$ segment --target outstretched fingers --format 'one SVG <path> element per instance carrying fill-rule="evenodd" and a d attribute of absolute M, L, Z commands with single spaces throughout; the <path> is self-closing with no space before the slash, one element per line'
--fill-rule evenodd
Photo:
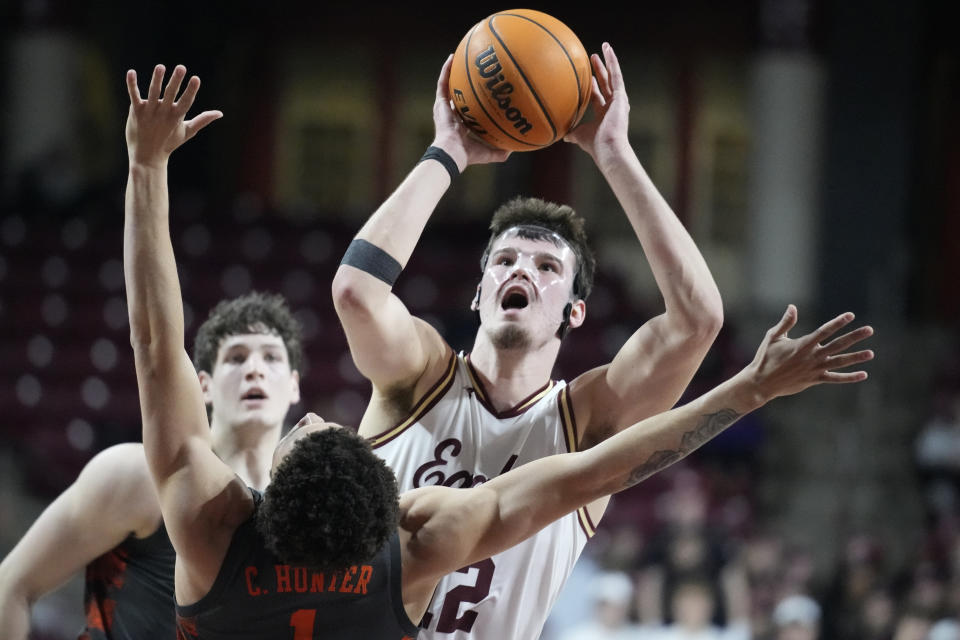
<path fill-rule="evenodd" d="M 184 122 L 185 132 L 186 139 L 190 139 L 203 128 L 223 116 L 222 112 L 218 110 L 204 111 L 190 120 Z"/>
<path fill-rule="evenodd" d="M 821 343 L 845 326 L 854 320 L 855 316 L 852 312 L 846 312 L 825 323 L 815 331 L 810 334 L 805 338 L 812 344 L 817 344 Z"/>
<path fill-rule="evenodd" d="M 845 384 L 859 382 L 867 379 L 868 375 L 866 371 L 861 371 L 846 373 L 842 373 L 831 371 L 825 371 L 820 378 L 820 382 L 830 384 Z"/>
<path fill-rule="evenodd" d="M 867 378 L 867 372 L 863 371 L 848 372 L 840 373 L 835 369 L 841 369 L 872 360 L 874 356 L 874 351 L 866 349 L 848 353 L 844 352 L 852 346 L 873 335 L 873 329 L 869 326 L 864 326 L 840 336 L 820 347 L 820 352 L 829 354 L 823 362 L 825 368 L 819 381 L 827 383 L 842 384 L 862 381 Z M 828 336 L 853 319 L 853 313 L 846 313 L 825 324 L 813 335 L 820 334 Z"/>
<path fill-rule="evenodd" d="M 148 90 L 147 100 L 152 102 L 158 100 L 161 93 L 163 79 L 165 72 L 165 67 L 161 64 L 157 64 L 153 72 Z"/>
<path fill-rule="evenodd" d="M 797 309 L 793 304 L 789 304 L 786 309 L 784 314 L 778 323 L 768 331 L 770 338 L 775 339 L 786 337 L 786 334 L 796 325 L 797 319 Z"/>
<path fill-rule="evenodd" d="M 610 82 L 610 78 L 607 67 L 598 54 L 592 54 L 590 58 L 593 68 L 593 75 L 599 87 L 602 97 L 606 100 L 612 93 Z"/>
<path fill-rule="evenodd" d="M 873 328 L 870 326 L 864 326 L 837 337 L 822 345 L 821 347 L 823 351 L 831 355 L 840 353 L 847 350 L 853 345 L 873 335 Z"/>
<path fill-rule="evenodd" d="M 452 66 L 453 55 L 451 52 L 448 56 L 441 69 L 440 75 L 438 79 L 436 98 L 443 102 L 448 102 L 448 87 Z"/>
<path fill-rule="evenodd" d="M 126 72 L 126 83 L 130 100 L 132 105 L 139 105 L 142 101 L 137 83 L 137 76 L 136 71 L 131 69 Z"/>
<path fill-rule="evenodd" d="M 857 352 L 841 354 L 829 357 L 826 361 L 827 370 L 840 369 L 874 359 L 874 354 L 872 350 L 862 350 Z"/>
<path fill-rule="evenodd" d="M 174 103 L 174 106 L 181 117 L 185 115 L 192 105 L 199 89 L 201 83 L 198 76 L 192 76 L 188 82 L 186 88 L 178 101 Z"/>
<path fill-rule="evenodd" d="M 609 77 L 609 88 L 611 93 L 624 91 L 625 86 L 622 71 L 620 67 L 618 59 L 612 47 L 609 43 L 603 43 L 602 48 L 606 63 L 606 67 Z"/>
<path fill-rule="evenodd" d="M 177 65 L 174 69 L 169 80 L 163 90 L 161 100 L 163 103 L 168 105 L 173 104 L 180 89 L 181 84 L 186 74 L 186 68 L 182 65 Z"/>

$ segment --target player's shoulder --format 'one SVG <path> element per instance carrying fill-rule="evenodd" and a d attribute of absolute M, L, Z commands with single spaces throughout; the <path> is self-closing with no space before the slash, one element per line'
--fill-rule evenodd
<path fill-rule="evenodd" d="M 94 456 L 86 465 L 81 473 L 80 479 L 86 487 L 118 497 L 135 498 L 156 502 L 155 494 L 144 451 L 143 445 L 139 443 L 122 443 L 106 448 Z"/>
<path fill-rule="evenodd" d="M 161 519 L 159 501 L 150 475 L 142 445 L 138 443 L 125 443 L 109 447 L 96 454 L 86 465 L 67 493 L 76 513 L 113 521 L 118 526 L 142 536 L 155 530 Z"/>
<path fill-rule="evenodd" d="M 607 375 L 611 363 L 605 363 L 583 372 L 573 378 L 567 383 L 570 393 L 575 394 L 582 393 L 582 391 L 592 385 L 603 382 Z"/>
<path fill-rule="evenodd" d="M 87 464 L 85 469 L 92 468 L 115 472 L 121 474 L 133 474 L 150 476 L 143 444 L 134 442 L 116 444 L 98 452 Z"/>
<path fill-rule="evenodd" d="M 607 377 L 610 366 L 610 362 L 588 370 L 571 379 L 566 385 L 568 395 L 572 405 L 578 413 L 577 418 L 579 419 L 582 412 L 590 412 L 595 406 L 601 409 L 610 403 L 610 399 L 605 393 L 609 387 Z"/>
<path fill-rule="evenodd" d="M 435 327 L 425 320 L 415 317 L 415 321 L 422 344 L 426 352 L 426 361 L 424 369 L 414 382 L 414 387 L 418 389 L 427 386 L 431 386 L 434 382 L 442 379 L 449 368 L 456 353 Z"/>

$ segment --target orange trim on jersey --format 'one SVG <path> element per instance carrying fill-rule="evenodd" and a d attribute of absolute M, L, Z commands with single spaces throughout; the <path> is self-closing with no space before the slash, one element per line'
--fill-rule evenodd
<path fill-rule="evenodd" d="M 589 539 L 592 538 L 596 532 L 596 528 L 589 516 L 586 507 L 580 507 L 577 511 L 578 521 L 581 527 Z"/>
<path fill-rule="evenodd" d="M 477 397 L 483 407 L 495 417 L 499 419 L 518 416 L 527 410 L 548 394 L 556 383 L 552 379 L 542 387 L 513 407 L 502 412 L 498 412 L 493 406 L 479 376 L 471 363 L 469 353 L 464 358 L 469 378 Z"/>
<path fill-rule="evenodd" d="M 457 355 L 452 353 L 446 369 L 443 375 L 415 405 L 408 417 L 389 429 L 369 439 L 372 447 L 377 448 L 391 441 L 415 423 L 428 411 L 433 407 L 452 385 L 455 378 Z"/>
<path fill-rule="evenodd" d="M 564 438 L 568 452 L 574 453 L 578 450 L 576 422 L 569 391 L 569 385 L 562 389 L 558 395 L 558 406 Z"/>
<path fill-rule="evenodd" d="M 568 451 L 572 453 L 578 451 L 576 421 L 571 399 L 569 386 L 565 386 L 558 395 L 558 404 L 561 426 Z M 596 526 L 590 518 L 586 507 L 581 507 L 576 511 L 578 521 L 582 529 L 588 538 L 592 538 L 596 532 Z"/>

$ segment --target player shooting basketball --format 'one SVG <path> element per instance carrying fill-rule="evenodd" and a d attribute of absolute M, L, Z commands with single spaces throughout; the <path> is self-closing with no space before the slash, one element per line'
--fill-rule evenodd
<path fill-rule="evenodd" d="M 473 308 L 479 311 L 481 324 L 470 355 L 457 355 L 431 325 L 411 315 L 390 287 L 409 258 L 434 208 L 459 172 L 474 164 L 505 160 L 507 153 L 489 148 L 472 137 L 447 102 L 450 59 L 442 66 L 433 111 L 436 135 L 429 152 L 359 231 L 334 280 L 333 296 L 357 367 L 373 384 L 373 395 L 359 428 L 396 472 L 403 490 L 437 482 L 421 472 L 426 466 L 468 487 L 514 466 L 548 455 L 589 448 L 639 420 L 669 409 L 682 395 L 722 325 L 722 300 L 706 263 L 692 239 L 645 173 L 628 140 L 628 100 L 618 59 L 609 44 L 603 44 L 603 60 L 593 54 L 592 118 L 564 138 L 589 154 L 619 200 L 653 272 L 664 302 L 664 311 L 640 326 L 608 364 L 579 375 L 568 384 L 550 379 L 564 335 L 584 324 L 595 264 L 583 230 L 584 222 L 571 208 L 534 199 L 513 199 L 495 212 Z M 608 503 L 603 499 L 552 525 L 521 546 L 444 579 L 425 622 L 425 637 L 536 638 L 556 597 Z"/>
<path fill-rule="evenodd" d="M 177 552 L 175 579 L 179 638 L 287 638 L 336 640 L 412 638 L 441 577 L 458 567 L 483 560 L 518 543 L 569 512 L 636 483 L 688 453 L 750 411 L 777 396 L 792 393 L 821 382 L 855 382 L 867 378 L 864 372 L 838 373 L 833 370 L 871 359 L 871 351 L 845 352 L 873 332 L 868 326 L 826 341 L 854 318 L 846 313 L 796 341 L 786 336 L 798 317 L 792 306 L 767 334 L 753 362 L 735 377 L 685 406 L 644 421 L 585 452 L 547 457 L 530 463 L 465 492 L 437 485 L 399 494 L 393 474 L 361 436 L 310 414 L 276 447 L 269 486 L 261 497 L 213 453 L 201 386 L 184 351 L 182 303 L 169 229 L 165 168 L 169 154 L 217 115 L 209 111 L 184 121 L 200 84 L 194 76 L 178 100 L 177 95 L 187 70 L 177 66 L 163 92 L 163 66 L 154 70 L 146 100 L 141 98 L 133 71 L 126 76 L 132 105 L 126 131 L 131 164 L 126 201 L 124 259 L 131 330 L 143 421 L 144 449 L 170 537 Z"/>

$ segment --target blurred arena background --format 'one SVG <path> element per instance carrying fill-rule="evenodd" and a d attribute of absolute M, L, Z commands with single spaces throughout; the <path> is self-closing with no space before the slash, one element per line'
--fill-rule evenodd
<path fill-rule="evenodd" d="M 698 606 L 728 631 L 749 618 L 753 638 L 769 638 L 818 618 L 821 638 L 948 638 L 960 609 L 960 57 L 957 23 L 950 2 L 787 0 L 641 2 L 626 10 L 594 3 L 576 10 L 530 4 L 567 22 L 591 53 L 610 40 L 620 57 L 631 102 L 631 136 L 645 167 L 704 252 L 725 299 L 726 325 L 688 393 L 695 396 L 742 366 L 787 302 L 798 304 L 802 331 L 848 308 L 877 329 L 870 382 L 852 389 L 821 388 L 768 407 L 711 443 L 691 459 L 616 497 L 543 636 L 558 640 L 594 616 L 643 624 L 634 637 L 715 637 L 654 634 Z M 431 108 L 439 66 L 472 24 L 504 6 L 275 2 L 138 3 L 7 0 L 0 16 L 0 555 L 12 547 L 46 504 L 69 485 L 92 454 L 114 443 L 140 439 L 137 391 L 129 346 L 121 258 L 122 198 L 126 176 L 124 71 L 183 63 L 203 80 L 196 109 L 222 109 L 226 115 L 176 154 L 171 165 L 171 225 L 186 305 L 188 337 L 217 300 L 253 289 L 284 292 L 305 326 L 307 360 L 300 411 L 355 425 L 369 389 L 353 366 L 329 298 L 330 279 L 353 233 L 413 165 L 432 138 Z M 561 142 L 544 151 L 515 155 L 501 166 L 470 168 L 444 199 L 396 290 L 413 311 L 433 322 L 456 348 L 468 349 L 477 324 L 469 309 L 489 217 L 497 204 L 519 193 L 570 203 L 587 218 L 598 260 L 598 280 L 585 327 L 566 340 L 555 377 L 568 377 L 610 358 L 634 327 L 661 309 L 652 277 L 616 201 L 586 155 Z M 80 627 L 82 581 L 78 579 L 36 606 L 36 639 L 72 638 Z M 672 595 L 689 606 L 671 610 Z"/>

